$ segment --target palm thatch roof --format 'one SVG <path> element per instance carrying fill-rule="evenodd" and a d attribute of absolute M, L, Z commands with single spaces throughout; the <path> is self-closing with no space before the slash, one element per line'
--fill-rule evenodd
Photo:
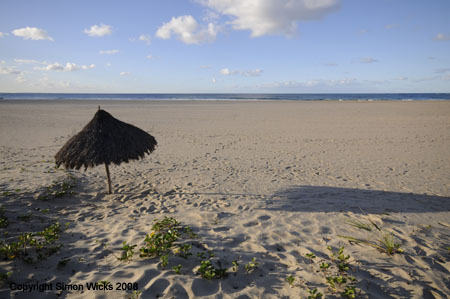
<path fill-rule="evenodd" d="M 118 164 L 132 160 L 137 160 L 154 151 L 157 142 L 154 137 L 142 130 L 134 126 L 121 121 L 115 118 L 111 114 L 99 108 L 93 119 L 77 134 L 70 139 L 58 152 L 55 156 L 56 164 L 58 167 L 62 164 L 65 168 L 76 169 L 92 167 L 101 164 L 107 165 L 111 163 Z"/>

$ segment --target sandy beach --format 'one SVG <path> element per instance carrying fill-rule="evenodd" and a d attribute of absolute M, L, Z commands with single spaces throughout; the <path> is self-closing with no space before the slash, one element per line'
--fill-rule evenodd
<path fill-rule="evenodd" d="M 43 257 L 29 245 L 10 256 L 0 251 L 0 298 L 199 298 L 305 298 L 319 292 L 327 298 L 340 297 L 342 293 L 354 291 L 357 298 L 447 298 L 450 291 L 450 102 L 436 101 L 387 102 L 327 101 L 261 101 L 255 102 L 205 101 L 9 101 L 0 101 L 0 196 L 1 214 L 0 238 L 3 248 L 28 232 L 35 236 L 56 222 L 61 224 L 57 239 L 44 246 Z M 78 132 L 92 119 L 99 105 L 118 119 L 141 128 L 154 136 L 159 141 L 155 152 L 141 160 L 110 167 L 114 193 L 106 194 L 105 169 L 101 166 L 85 171 L 55 169 L 54 156 L 69 138 Z M 153 224 L 165 217 L 175 218 L 184 230 L 188 225 L 195 234 L 180 237 L 166 254 L 167 264 L 162 257 L 146 258 L 139 255 L 147 234 L 151 236 Z M 203 261 L 209 261 L 217 269 L 226 269 L 225 277 L 205 278 L 199 269 Z M 124 243 L 136 246 L 132 257 L 120 260 Z M 396 246 L 389 255 L 383 248 L 381 240 L 392 237 Z M 87 285 L 102 281 L 112 288 L 89 290 Z M 189 254 L 181 255 L 182 247 L 176 245 L 190 245 Z M 37 289 L 47 283 L 51 289 L 41 292 Z M 36 289 L 22 290 L 34 284 Z M 62 193 L 54 192 L 62 185 Z M 344 246 L 343 255 L 337 252 Z"/>

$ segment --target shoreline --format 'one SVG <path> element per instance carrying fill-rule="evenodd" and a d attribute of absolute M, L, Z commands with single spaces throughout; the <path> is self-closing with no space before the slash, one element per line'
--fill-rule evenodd
<path fill-rule="evenodd" d="M 153 102 L 161 103 L 168 102 L 229 102 L 234 103 L 236 102 L 241 103 L 251 102 L 249 103 L 258 102 L 391 102 L 395 103 L 400 102 L 450 102 L 448 99 L 429 99 L 423 100 L 407 99 L 397 100 L 375 99 L 328 99 L 318 100 L 314 99 L 310 100 L 298 99 L 277 99 L 279 100 L 271 99 L 237 99 L 233 100 L 229 99 L 194 99 L 196 100 L 188 99 L 166 99 L 162 100 L 152 99 L 83 99 L 29 99 L 23 98 L 25 99 L 0 99 L 0 103 L 29 102 L 48 102 L 52 103 L 63 102 L 120 102 L 128 103 Z"/>

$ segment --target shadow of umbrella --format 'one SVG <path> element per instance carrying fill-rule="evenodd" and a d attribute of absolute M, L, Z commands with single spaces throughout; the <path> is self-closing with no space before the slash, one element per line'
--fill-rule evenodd
<path fill-rule="evenodd" d="M 62 164 L 67 169 L 76 169 L 92 167 L 102 164 L 106 165 L 105 166 L 108 182 L 108 192 L 112 194 L 110 174 L 108 165 L 112 163 L 118 165 L 123 162 L 127 163 L 131 160 L 138 160 L 144 157 L 146 153 L 150 154 L 155 149 L 157 142 L 153 136 L 142 130 L 134 126 L 121 121 L 115 118 L 106 111 L 101 110 L 100 105 L 98 110 L 91 121 L 78 133 L 67 141 L 67 142 L 58 152 L 55 156 L 55 162 L 58 167 Z"/>
<path fill-rule="evenodd" d="M 369 190 L 323 186 L 293 186 L 279 190 L 276 192 L 266 206 L 267 210 L 298 212 L 346 212 L 375 214 L 392 213 L 416 213 L 439 212 L 446 212 L 450 211 L 450 197 L 422 194 L 408 193 L 374 190 Z"/>

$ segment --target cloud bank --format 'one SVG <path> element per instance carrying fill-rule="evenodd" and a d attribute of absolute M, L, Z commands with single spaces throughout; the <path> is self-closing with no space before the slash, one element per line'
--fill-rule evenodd
<path fill-rule="evenodd" d="M 120 51 L 116 49 L 112 50 L 100 50 L 99 53 L 103 55 L 110 55 L 119 53 Z"/>
<path fill-rule="evenodd" d="M 317 20 L 336 10 L 340 7 L 340 0 L 243 0 L 198 0 L 199 3 L 221 14 L 231 16 L 232 18 L 231 24 L 234 30 L 251 30 L 251 37 L 257 37 L 269 34 L 282 34 L 288 36 L 293 36 L 297 31 L 297 22 L 302 21 Z"/>
<path fill-rule="evenodd" d="M 362 63 L 373 63 L 378 62 L 378 60 L 374 58 L 370 57 L 363 57 L 362 59 L 361 57 L 359 61 Z"/>
<path fill-rule="evenodd" d="M 45 30 L 34 27 L 28 27 L 28 26 L 23 28 L 12 30 L 12 34 L 16 36 L 21 37 L 26 40 L 30 39 L 33 40 L 48 40 L 53 41 L 53 38 L 49 36 Z"/>
<path fill-rule="evenodd" d="M 4 66 L 0 66 L 0 74 L 11 75 L 20 75 L 24 73 L 20 71 L 15 69 L 14 67 Z"/>
<path fill-rule="evenodd" d="M 259 88 L 276 88 L 274 89 L 283 88 L 300 88 L 323 87 L 331 87 L 346 86 L 350 85 L 359 84 L 355 78 L 344 78 L 342 79 L 330 80 L 322 79 L 318 79 L 303 81 L 292 80 L 290 81 L 275 82 L 265 83 L 258 85 Z"/>
<path fill-rule="evenodd" d="M 41 62 L 40 62 L 36 60 L 30 59 L 14 59 L 15 62 L 21 64 L 46 64 Z"/>
<path fill-rule="evenodd" d="M 151 39 L 150 35 L 143 34 L 139 36 L 139 40 L 144 42 L 148 45 L 150 45 L 151 41 Z"/>
<path fill-rule="evenodd" d="M 206 26 L 202 26 L 198 24 L 194 17 L 190 15 L 183 16 L 177 17 L 172 17 L 171 21 L 160 26 L 157 31 L 156 34 L 157 37 L 163 39 L 170 39 L 174 35 L 183 42 L 187 44 L 198 44 L 206 42 L 210 42 L 215 40 L 217 33 L 216 26 L 212 23 L 210 23 Z"/>
<path fill-rule="evenodd" d="M 85 29 L 83 32 L 88 35 L 92 37 L 101 37 L 103 36 L 112 34 L 112 30 L 110 25 L 100 24 L 102 25 L 94 25 L 89 28 L 91 29 Z"/>
<path fill-rule="evenodd" d="M 65 66 L 60 64 L 56 62 L 57 63 L 49 64 L 44 67 L 36 67 L 35 69 L 39 70 L 48 71 L 58 71 L 67 72 L 81 70 L 86 70 L 95 68 L 95 64 L 88 65 L 90 66 L 85 65 L 79 66 L 74 63 L 67 62 Z"/>
<path fill-rule="evenodd" d="M 226 76 L 233 75 L 241 75 L 247 77 L 254 77 L 259 76 L 262 74 L 263 70 L 259 69 L 249 70 L 244 71 L 236 70 L 231 70 L 228 68 L 224 68 L 220 70 L 220 72 L 221 74 Z"/>

